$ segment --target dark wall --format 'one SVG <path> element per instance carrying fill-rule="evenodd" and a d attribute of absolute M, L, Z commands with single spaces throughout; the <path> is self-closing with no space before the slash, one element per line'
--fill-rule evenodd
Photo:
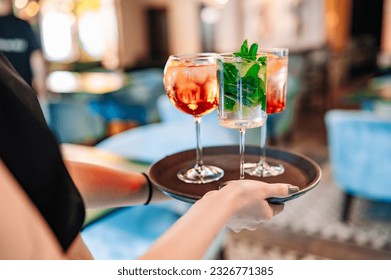
<path fill-rule="evenodd" d="M 383 6 L 383 0 L 353 0 L 351 28 L 350 32 L 351 36 L 351 58 L 350 75 L 353 77 L 359 75 L 372 73 L 376 72 L 377 66 L 377 56 L 380 49 L 382 28 Z"/>

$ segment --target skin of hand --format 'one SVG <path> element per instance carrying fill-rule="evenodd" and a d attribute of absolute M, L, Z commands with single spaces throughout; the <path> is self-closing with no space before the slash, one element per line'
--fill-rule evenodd
<path fill-rule="evenodd" d="M 238 231 L 245 229 L 255 229 L 263 222 L 269 220 L 283 210 L 284 205 L 269 204 L 265 199 L 269 197 L 284 197 L 298 191 L 299 188 L 286 184 L 268 184 L 260 181 L 244 180 L 228 182 L 222 189 L 209 192 L 192 206 L 185 215 L 180 218 L 168 231 L 163 234 L 140 259 L 202 259 L 205 253 L 216 236 L 226 225 L 233 230 Z"/>
<path fill-rule="evenodd" d="M 274 216 L 282 212 L 284 208 L 284 204 L 272 204 L 267 202 L 266 198 L 273 197 L 285 197 L 291 194 L 299 191 L 299 188 L 291 185 L 278 183 L 274 184 L 269 184 L 264 182 L 251 180 L 228 181 L 223 188 L 219 191 L 218 195 L 223 196 L 233 196 L 231 207 L 233 208 L 233 213 L 226 225 L 235 232 L 238 232 L 244 229 L 251 230 L 257 229 L 261 223 L 271 220 Z M 214 195 L 209 193 L 206 195 Z"/>

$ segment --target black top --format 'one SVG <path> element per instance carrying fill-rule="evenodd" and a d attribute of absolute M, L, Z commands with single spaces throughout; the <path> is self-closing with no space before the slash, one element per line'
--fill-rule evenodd
<path fill-rule="evenodd" d="M 31 53 L 40 48 L 39 42 L 29 23 L 12 15 L 0 16 L 0 49 L 18 72 L 25 80 L 28 84 L 32 85 L 32 72 L 30 64 L 30 59 Z"/>
<path fill-rule="evenodd" d="M 0 157 L 45 219 L 53 231 L 65 252 L 80 230 L 84 221 L 85 213 L 83 201 L 70 176 L 63 162 L 58 145 L 55 138 L 47 126 L 38 102 L 34 92 L 13 69 L 0 52 Z"/>

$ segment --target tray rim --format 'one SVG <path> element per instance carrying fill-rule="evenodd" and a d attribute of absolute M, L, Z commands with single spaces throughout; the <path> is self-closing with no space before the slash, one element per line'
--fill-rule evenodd
<path fill-rule="evenodd" d="M 278 147 L 268 146 L 266 149 L 266 155 L 270 151 L 281 152 L 292 155 L 298 158 L 300 158 L 306 161 L 312 165 L 316 171 L 316 176 L 307 186 L 296 193 L 283 198 L 271 197 L 267 199 L 270 203 L 280 204 L 296 198 L 306 193 L 316 187 L 319 183 L 322 177 L 322 171 L 319 165 L 313 160 L 307 156 L 295 151 L 291 151 L 286 148 L 282 148 Z M 186 153 L 193 151 L 195 152 L 195 149 L 188 149 L 168 155 L 152 163 L 149 167 L 147 172 L 150 179 L 155 186 L 166 195 L 175 199 L 185 202 L 189 203 L 193 203 L 202 198 L 195 195 L 190 194 L 187 196 L 182 194 L 178 194 L 172 191 L 168 188 L 155 181 L 151 176 L 151 171 L 155 165 L 163 161 L 167 158 Z M 225 148 L 230 149 L 235 148 L 239 148 L 238 144 L 234 145 L 225 145 L 207 146 L 203 147 L 204 151 L 209 149 L 218 148 Z M 255 149 L 259 150 L 261 148 L 259 146 L 251 145 L 246 145 L 245 149 L 245 153 L 249 149 Z M 269 157 L 273 159 L 282 160 L 281 158 Z"/>

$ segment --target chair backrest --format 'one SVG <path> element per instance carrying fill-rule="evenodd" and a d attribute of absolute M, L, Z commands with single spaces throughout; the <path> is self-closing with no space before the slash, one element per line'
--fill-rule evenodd
<path fill-rule="evenodd" d="M 100 99 L 91 100 L 88 105 L 91 110 L 104 118 L 108 122 L 117 120 L 126 121 L 134 121 L 142 125 L 148 123 L 148 115 L 147 110 L 144 106 L 136 104 L 125 102 L 121 100 L 121 95 L 119 94 L 116 95 L 112 94 L 107 94 L 98 98 Z"/>
<path fill-rule="evenodd" d="M 391 118 L 380 117 L 372 112 L 357 110 L 331 110 L 326 113 L 325 119 L 328 136 L 329 154 L 332 172 L 335 182 L 345 191 L 351 194 L 370 199 L 378 200 L 391 201 Z"/>
<path fill-rule="evenodd" d="M 122 101 L 130 104 L 143 106 L 147 111 L 147 122 L 154 122 L 158 120 L 157 104 L 156 104 L 158 97 L 165 94 L 163 82 L 163 69 L 159 68 L 146 68 L 127 72 L 130 80 L 130 85 L 127 90 L 125 95 L 122 96 Z"/>

